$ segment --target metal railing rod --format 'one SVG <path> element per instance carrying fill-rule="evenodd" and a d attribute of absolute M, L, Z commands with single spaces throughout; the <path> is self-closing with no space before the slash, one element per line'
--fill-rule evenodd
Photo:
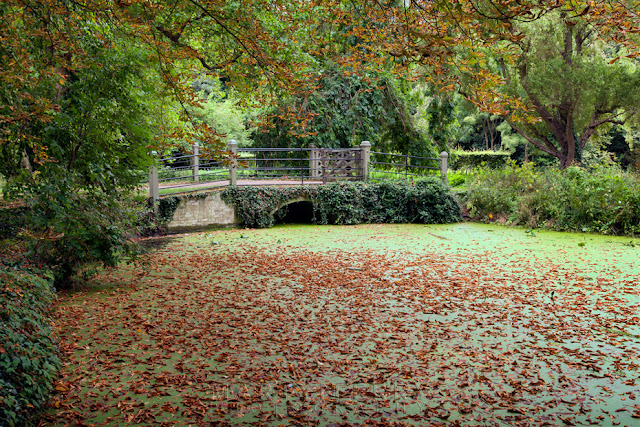
<path fill-rule="evenodd" d="M 238 169 L 239 173 L 241 171 L 248 173 L 254 173 L 277 172 L 289 172 L 293 171 L 297 172 L 301 170 L 298 168 L 291 168 L 283 167 L 277 168 L 255 167 L 253 168 L 248 168 Z"/>
<path fill-rule="evenodd" d="M 193 183 L 185 183 L 183 184 L 178 184 L 165 187 L 160 188 L 162 189 L 171 188 L 193 187 Z M 214 183 L 218 182 L 229 181 L 226 179 L 222 179 L 220 180 L 216 180 L 208 181 L 205 183 L 197 183 L 200 184 Z"/>
<path fill-rule="evenodd" d="M 215 171 L 200 173 L 199 176 L 206 176 L 215 175 L 219 175 L 221 174 L 225 175 L 229 172 L 226 170 L 221 170 L 219 171 Z"/>
<path fill-rule="evenodd" d="M 255 148 L 247 147 L 245 148 L 238 148 L 236 152 L 298 152 L 302 151 L 304 152 L 312 150 L 309 148 Z"/>
<path fill-rule="evenodd" d="M 371 165 L 382 165 L 393 166 L 397 167 L 401 169 L 405 169 L 406 167 L 411 168 L 419 169 L 432 170 L 439 170 L 439 168 L 437 167 L 424 166 L 414 165 L 409 165 L 393 163 L 381 162 L 370 162 Z"/>
<path fill-rule="evenodd" d="M 392 153 L 376 152 L 372 151 L 371 154 L 376 154 L 380 155 L 396 157 L 407 158 L 419 159 L 428 160 L 433 160 L 437 161 L 441 160 L 439 158 L 431 157 L 412 156 L 410 155 L 396 154 Z"/>
<path fill-rule="evenodd" d="M 371 172 L 375 172 L 377 174 L 398 175 L 405 175 L 405 171 L 393 170 L 374 170 Z M 433 176 L 433 174 L 424 174 L 412 173 L 408 173 L 409 175 L 416 176 Z"/>
<path fill-rule="evenodd" d="M 258 176 L 259 177 L 253 176 L 245 176 L 239 175 L 238 178 L 240 179 L 252 181 L 270 180 L 295 181 L 301 181 L 300 175 L 287 175 L 283 176 L 279 175 L 271 176 L 272 175 Z M 308 174 L 304 179 L 309 179 Z"/>
<path fill-rule="evenodd" d="M 158 172 L 161 173 L 165 172 L 166 173 L 174 171 L 176 171 L 191 170 L 191 166 L 182 166 L 178 167 L 173 167 L 169 169 L 159 169 Z"/>
<path fill-rule="evenodd" d="M 229 169 L 225 168 L 201 168 L 200 171 L 200 175 L 214 173 L 227 173 Z"/>
<path fill-rule="evenodd" d="M 186 176 L 184 177 L 178 177 L 160 178 L 159 177 L 158 182 L 177 181 L 189 180 L 193 180 L 191 176 Z"/>
<path fill-rule="evenodd" d="M 279 163 L 293 163 L 293 160 L 298 160 L 296 159 L 254 159 L 251 161 L 256 163 L 259 162 L 272 162 L 276 164 Z M 242 163 L 243 162 L 242 160 L 238 163 Z"/>
<path fill-rule="evenodd" d="M 343 152 L 351 151 L 351 152 L 360 150 L 357 148 L 329 148 L 325 149 L 319 148 L 304 148 L 306 147 L 298 148 L 257 148 L 248 147 L 244 148 L 238 148 L 236 152 L 308 152 L 314 150 L 319 151 L 326 150 L 334 152 L 339 151 L 345 151 Z"/>
<path fill-rule="evenodd" d="M 192 158 L 196 156 L 192 154 L 193 155 L 188 155 L 173 157 L 162 157 L 158 160 L 163 161 L 177 160 L 187 158 Z"/>

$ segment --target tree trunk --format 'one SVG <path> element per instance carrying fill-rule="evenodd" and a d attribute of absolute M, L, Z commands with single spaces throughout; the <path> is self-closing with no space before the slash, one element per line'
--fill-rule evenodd
<path fill-rule="evenodd" d="M 562 129 L 560 128 L 564 127 L 563 131 L 559 132 L 554 132 L 554 135 L 557 139 L 560 150 L 560 155 L 558 158 L 560 162 L 560 168 L 565 169 L 571 166 L 576 160 L 576 141 L 573 133 L 573 129 L 570 129 L 567 123 L 557 123 L 557 128 Z"/>
<path fill-rule="evenodd" d="M 27 170 L 31 173 L 35 172 L 34 171 L 28 156 L 26 149 L 24 149 L 22 153 L 20 164 L 22 169 L 26 169 Z"/>
<path fill-rule="evenodd" d="M 569 167 L 573 163 L 574 159 L 570 158 L 568 154 L 566 155 L 563 153 L 562 157 L 559 158 L 560 162 L 560 167 L 561 169 L 565 169 Z"/>

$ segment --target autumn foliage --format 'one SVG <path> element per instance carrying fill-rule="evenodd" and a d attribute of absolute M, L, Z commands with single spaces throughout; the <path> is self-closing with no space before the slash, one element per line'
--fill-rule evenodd
<path fill-rule="evenodd" d="M 2 101 L 0 108 L 0 149 L 4 158 L 13 162 L 5 173 L 14 174 L 21 167 L 29 167 L 55 157 L 40 133 L 59 112 L 67 85 L 84 69 L 104 66 L 103 59 L 92 54 L 88 41 L 108 50 L 121 50 L 122 43 L 134 46 L 146 56 L 145 68 L 156 77 L 158 90 L 183 107 L 183 125 L 158 122 L 154 145 L 174 139 L 195 138 L 216 142 L 219 134 L 190 118 L 187 107 L 200 102 L 189 86 L 195 77 L 204 73 L 222 79 L 242 92 L 252 94 L 246 101 L 262 105 L 273 103 L 290 93 L 306 94 L 312 92 L 318 83 L 313 67 L 329 59 L 354 72 L 385 69 L 400 76 L 434 84 L 445 90 L 459 90 L 484 110 L 507 117 L 515 123 L 530 123 L 541 119 L 541 112 L 534 101 L 500 90 L 505 81 L 505 75 L 489 63 L 498 56 L 506 65 L 518 62 L 525 34 L 522 27 L 557 12 L 569 26 L 588 26 L 598 40 L 621 47 L 611 62 L 637 56 L 638 10 L 634 2 L 625 0 L 596 2 L 579 0 L 507 1 L 399 1 L 381 2 L 328 0 L 279 2 L 276 8 L 267 0 L 245 0 L 234 2 L 216 0 L 147 2 L 135 0 L 113 2 L 96 0 L 79 3 L 62 0 L 8 0 L 1 5 L 0 34 L 2 40 L 0 77 Z M 289 119 L 305 121 L 310 116 L 293 111 Z"/>

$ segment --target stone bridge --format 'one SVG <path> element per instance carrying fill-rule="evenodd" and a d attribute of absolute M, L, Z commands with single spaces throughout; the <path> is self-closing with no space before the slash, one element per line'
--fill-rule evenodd
<path fill-rule="evenodd" d="M 189 195 L 178 196 L 178 202 L 171 220 L 167 226 L 169 232 L 176 233 L 193 230 L 220 227 L 232 227 L 239 226 L 241 222 L 237 217 L 236 207 L 225 202 L 221 196 L 223 188 L 216 190 Z M 309 204 L 313 201 L 307 197 L 295 197 L 279 204 L 276 208 L 271 210 L 271 216 L 285 206 L 294 204 L 308 202 Z"/>
<path fill-rule="evenodd" d="M 423 173 L 427 169 L 439 170 L 441 179 L 446 182 L 448 153 L 444 152 L 437 158 L 423 158 L 405 155 L 371 152 L 368 140 L 353 149 L 319 149 L 313 146 L 301 149 L 255 148 L 238 149 L 233 140 L 229 144 L 230 159 L 226 165 L 219 161 L 203 164 L 197 143 L 193 147 L 193 154 L 165 159 L 158 159 L 157 166 L 150 169 L 149 177 L 149 194 L 154 206 L 165 203 L 174 212 L 168 227 L 170 233 L 212 227 L 228 227 L 240 225 L 235 207 L 222 201 L 221 192 L 229 186 L 261 186 L 268 185 L 285 186 L 318 185 L 337 180 L 370 180 L 370 174 L 376 167 L 387 168 L 400 168 L 405 178 L 412 175 L 408 170 L 412 167 Z M 163 173 L 171 173 L 171 164 L 177 159 L 191 165 L 181 171 L 192 174 L 191 182 L 185 182 L 184 175 L 173 177 L 159 177 L 159 167 L 164 166 Z M 412 166 L 411 161 L 423 159 L 439 162 L 439 167 Z M 272 211 L 272 215 L 286 205 L 312 201 L 304 198 L 297 198 L 285 202 Z M 270 179 L 264 179 L 263 174 L 282 174 Z M 385 156 L 383 160 L 374 161 L 370 155 Z M 247 179 L 251 175 L 259 178 Z M 219 173 L 224 173 L 219 179 Z"/>

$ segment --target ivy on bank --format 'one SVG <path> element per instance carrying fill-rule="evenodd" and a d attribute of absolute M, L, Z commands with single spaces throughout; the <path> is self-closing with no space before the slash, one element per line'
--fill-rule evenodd
<path fill-rule="evenodd" d="M 461 220 L 460 208 L 450 191 L 438 180 L 434 178 L 422 180 L 412 183 L 397 181 L 385 181 L 377 183 L 351 182 L 340 182 L 319 186 L 281 187 L 231 187 L 222 192 L 223 201 L 236 205 L 238 218 L 249 228 L 267 228 L 274 224 L 274 214 L 292 200 L 301 199 L 311 200 L 313 207 L 313 222 L 319 224 L 399 223 L 448 223 Z"/>
<path fill-rule="evenodd" d="M 46 402 L 60 366 L 60 359 L 52 338 L 53 333 L 48 314 L 49 307 L 55 297 L 51 277 L 45 278 L 27 271 L 0 267 L 0 425 L 13 426 L 25 426 L 32 417 Z"/>
<path fill-rule="evenodd" d="M 163 223 L 167 223 L 171 221 L 181 199 L 179 196 L 171 196 L 158 200 L 158 215 L 160 219 Z"/>
<path fill-rule="evenodd" d="M 157 211 L 154 208 L 148 201 L 143 202 L 147 204 L 145 209 L 141 209 L 136 224 L 137 229 L 135 233 L 139 236 L 145 236 L 165 233 L 167 224 L 171 222 L 180 202 L 184 200 L 206 198 L 209 193 L 195 193 L 193 194 L 168 196 L 158 200 L 156 205 Z"/>

